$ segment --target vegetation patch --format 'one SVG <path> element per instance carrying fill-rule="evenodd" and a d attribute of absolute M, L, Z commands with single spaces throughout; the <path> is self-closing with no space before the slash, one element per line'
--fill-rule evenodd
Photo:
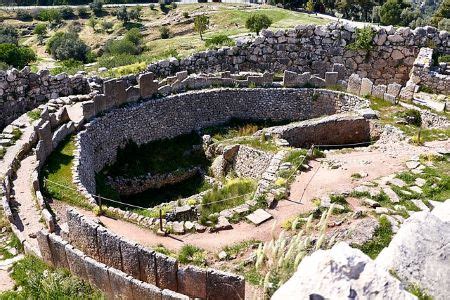
<path fill-rule="evenodd" d="M 372 240 L 368 241 L 362 245 L 358 246 L 359 245 L 353 245 L 351 246 L 357 248 L 373 259 L 375 259 L 382 250 L 389 245 L 393 235 L 393 232 L 390 223 L 386 217 L 379 217 L 379 226 L 375 231 Z"/>
<path fill-rule="evenodd" d="M 0 295 L 0 299 L 103 299 L 104 297 L 101 292 L 95 289 L 85 282 L 71 275 L 68 270 L 58 269 L 51 269 L 41 260 L 33 256 L 27 256 L 13 265 L 11 276 L 16 281 L 16 286 L 15 290 L 5 292 Z"/>
<path fill-rule="evenodd" d="M 185 264 L 191 264 L 199 266 L 206 266 L 206 251 L 202 249 L 192 245 L 187 244 L 189 245 L 184 245 L 180 250 L 178 254 L 178 259 L 180 263 Z"/>
<path fill-rule="evenodd" d="M 42 111 L 39 109 L 34 109 L 32 110 L 27 112 L 27 116 L 29 117 L 31 121 L 35 121 L 39 119 L 41 115 Z"/>

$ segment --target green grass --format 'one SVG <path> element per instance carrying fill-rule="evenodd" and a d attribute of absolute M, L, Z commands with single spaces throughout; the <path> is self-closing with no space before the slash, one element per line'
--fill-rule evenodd
<path fill-rule="evenodd" d="M 414 295 L 420 300 L 434 300 L 432 299 L 434 298 L 429 295 L 417 285 L 415 283 L 414 285 L 410 285 L 407 289 L 410 293 Z"/>
<path fill-rule="evenodd" d="M 189 245 L 184 245 L 180 250 L 178 254 L 178 259 L 180 263 L 185 264 L 191 264 L 199 266 L 206 266 L 206 251 L 195 246 L 191 245 L 187 244 Z"/>
<path fill-rule="evenodd" d="M 18 140 L 20 139 L 23 134 L 23 133 L 19 128 L 15 127 L 14 129 L 13 127 L 12 133 L 13 137 L 12 138 L 12 142 L 14 143 Z"/>
<path fill-rule="evenodd" d="M 53 199 L 66 202 L 71 205 L 78 206 L 91 209 L 91 207 L 83 196 L 76 191 L 76 187 L 72 179 L 72 170 L 74 155 L 75 145 L 73 137 L 68 137 L 54 150 L 48 158 L 41 172 L 41 185 L 43 188 L 44 195 Z M 52 182 L 45 181 L 44 179 L 48 179 Z M 55 182 L 58 184 L 52 183 Z"/>
<path fill-rule="evenodd" d="M 130 141 L 123 149 L 118 150 L 116 162 L 111 166 L 106 167 L 102 172 L 111 176 L 134 177 L 144 175 L 150 172 L 153 174 L 162 173 L 166 173 L 181 169 L 187 169 L 196 166 L 206 166 L 210 163 L 206 158 L 202 150 L 194 151 L 192 146 L 201 144 L 201 137 L 195 133 L 191 133 L 178 136 L 171 139 L 163 139 L 155 141 L 139 146 Z"/>
<path fill-rule="evenodd" d="M 159 244 L 155 247 L 152 247 L 153 250 L 157 252 L 168 256 L 175 257 L 175 254 L 164 246 L 165 245 Z"/>
<path fill-rule="evenodd" d="M 253 245 L 257 245 L 262 242 L 254 239 L 250 239 L 252 240 L 241 241 L 243 242 L 236 243 L 232 245 L 225 246 L 223 249 L 228 255 L 228 256 L 235 257 L 240 253 L 244 252 L 251 247 L 255 246 Z"/>
<path fill-rule="evenodd" d="M 39 109 L 34 109 L 32 110 L 27 112 L 27 116 L 32 120 L 30 121 L 35 121 L 39 119 L 41 115 L 42 111 Z"/>
<path fill-rule="evenodd" d="M 1 247 L 0 248 L 0 254 L 2 257 L 2 259 L 8 259 L 13 257 L 14 255 L 9 252 L 7 248 L 13 248 L 17 249 L 18 252 L 23 252 L 23 246 L 19 239 L 18 239 L 16 235 L 12 234 L 8 235 L 10 236 L 9 240 L 5 246 Z"/>
<path fill-rule="evenodd" d="M 0 147 L 0 159 L 2 159 L 6 153 L 6 149 L 2 147 L 1 149 Z"/>
<path fill-rule="evenodd" d="M 11 276 L 15 281 L 17 288 L 14 290 L 5 292 L 0 295 L 0 299 L 90 299 L 105 299 L 101 292 L 93 288 L 85 282 L 71 275 L 67 270 L 59 269 L 52 269 L 46 266 L 43 261 L 33 256 L 27 256 L 13 265 Z"/>
<path fill-rule="evenodd" d="M 253 285 L 260 285 L 263 279 L 262 275 L 255 269 L 257 268 L 253 266 L 253 267 L 246 271 L 244 271 L 244 277 L 246 282 L 248 282 Z"/>
<path fill-rule="evenodd" d="M 222 188 L 215 187 L 203 196 L 202 203 L 200 210 L 200 222 L 204 224 L 208 221 L 208 216 L 214 213 L 217 213 L 223 210 L 238 206 L 251 198 L 256 188 L 256 183 L 253 179 L 243 178 L 229 179 L 223 186 Z M 229 199 L 225 201 L 221 200 Z"/>
<path fill-rule="evenodd" d="M 375 259 L 382 250 L 389 245 L 393 235 L 392 229 L 390 223 L 386 217 L 379 217 L 379 227 L 375 231 L 372 240 L 368 241 L 361 246 L 353 245 L 351 246 L 358 248 L 367 255 L 373 259 Z"/>

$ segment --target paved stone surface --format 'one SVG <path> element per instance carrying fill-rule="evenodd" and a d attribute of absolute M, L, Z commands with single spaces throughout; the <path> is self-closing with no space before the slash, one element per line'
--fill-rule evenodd
<path fill-rule="evenodd" d="M 257 225 L 259 225 L 266 221 L 267 221 L 274 217 L 269 213 L 262 209 L 257 209 L 256 211 L 245 217 L 254 224 Z"/>

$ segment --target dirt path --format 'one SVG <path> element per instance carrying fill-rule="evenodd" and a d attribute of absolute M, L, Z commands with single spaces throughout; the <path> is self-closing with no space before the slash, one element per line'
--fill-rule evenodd
<path fill-rule="evenodd" d="M 269 211 L 275 218 L 257 227 L 251 224 L 242 222 L 233 226 L 233 230 L 223 231 L 216 233 L 199 233 L 166 237 L 157 236 L 154 232 L 125 221 L 108 218 L 103 216 L 99 218 L 102 223 L 116 233 L 149 247 L 161 244 L 170 249 L 176 251 L 186 244 L 192 244 L 213 252 L 217 252 L 225 246 L 251 239 L 266 241 L 270 240 L 273 223 L 277 223 L 277 234 L 281 229 L 281 224 L 286 220 L 302 213 L 311 211 L 314 207 L 311 200 L 332 192 L 341 192 L 350 191 L 364 181 L 371 180 L 400 171 L 405 168 L 404 162 L 412 156 L 429 151 L 428 147 L 418 147 L 410 146 L 410 150 L 397 153 L 387 153 L 374 149 L 363 148 L 342 153 L 336 151 L 328 153 L 326 158 L 310 162 L 311 169 L 298 175 L 291 187 L 291 194 L 288 200 L 281 201 L 275 209 Z M 67 205 L 56 202 L 53 206 L 60 216 L 64 216 Z M 435 142 L 428 145 L 432 148 L 449 147 L 449 142 Z M 367 173 L 367 177 L 353 181 L 351 175 L 360 172 Z M 87 216 L 94 217 L 91 211 L 83 211 Z M 331 167 L 328 162 L 340 166 L 336 169 Z"/>
<path fill-rule="evenodd" d="M 35 167 L 36 161 L 34 155 L 31 155 L 22 160 L 21 165 L 17 172 L 17 176 L 13 183 L 15 200 L 11 203 L 16 207 L 17 211 L 14 215 L 16 225 L 21 233 L 22 232 L 26 240 L 34 247 L 38 250 L 38 245 L 35 236 L 36 232 L 43 228 L 42 224 L 39 222 L 41 215 L 36 206 L 36 202 L 32 193 L 31 175 Z"/>

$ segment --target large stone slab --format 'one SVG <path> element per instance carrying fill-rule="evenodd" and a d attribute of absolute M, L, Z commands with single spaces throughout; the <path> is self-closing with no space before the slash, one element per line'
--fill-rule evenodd
<path fill-rule="evenodd" d="M 147 249 L 143 247 L 139 247 L 138 257 L 139 259 L 140 275 L 139 279 L 142 281 L 155 285 L 157 285 L 157 270 L 156 265 L 155 252 L 151 250 Z"/>
<path fill-rule="evenodd" d="M 120 248 L 120 238 L 116 235 L 105 228 L 100 226 L 97 230 L 98 256 L 100 261 L 108 266 L 121 270 L 122 268 L 122 262 Z"/>
<path fill-rule="evenodd" d="M 157 273 L 157 286 L 163 289 L 168 289 L 173 291 L 177 291 L 177 279 L 178 263 L 176 259 L 167 256 L 160 253 L 155 253 L 155 258 Z"/>
<path fill-rule="evenodd" d="M 51 266 L 54 266 L 53 259 L 50 247 L 48 236 L 49 234 L 43 230 L 41 230 L 37 232 L 37 238 L 38 246 L 42 256 L 42 258 L 45 262 Z"/>
<path fill-rule="evenodd" d="M 161 296 L 162 290 L 155 286 L 148 283 L 143 282 L 136 279 L 132 279 L 131 282 L 132 286 L 132 290 L 134 299 L 148 299 L 161 300 Z"/>
<path fill-rule="evenodd" d="M 96 114 L 96 109 L 94 101 L 84 101 L 86 102 L 82 102 L 82 113 L 83 117 L 87 120 L 89 120 L 95 116 Z"/>
<path fill-rule="evenodd" d="M 360 95 L 361 96 L 368 96 L 372 95 L 373 82 L 371 80 L 367 78 L 363 78 L 361 82 Z"/>
<path fill-rule="evenodd" d="M 207 295 L 207 274 L 206 270 L 193 266 L 186 266 L 188 267 L 179 268 L 177 273 L 178 277 L 178 292 L 184 295 L 190 296 L 192 298 L 199 298 L 206 299 Z"/>
<path fill-rule="evenodd" d="M 104 93 L 107 97 L 111 99 L 114 104 L 114 106 L 118 106 L 126 102 L 126 84 L 124 80 L 110 79 L 112 80 L 105 81 L 104 84 Z"/>
<path fill-rule="evenodd" d="M 111 287 L 109 278 L 108 267 L 101 263 L 96 261 L 89 257 L 85 257 L 85 263 L 86 273 L 87 273 L 90 284 L 96 287 L 102 291 L 109 296 L 113 295 L 111 291 Z"/>
<path fill-rule="evenodd" d="M 123 272 L 119 270 L 113 268 L 109 268 L 108 271 L 110 281 L 111 289 L 114 294 L 114 298 L 119 299 L 126 299 L 133 300 L 133 294 L 132 283 L 131 280 L 133 279 Z"/>
<path fill-rule="evenodd" d="M 139 252 L 139 249 L 136 243 L 123 239 L 120 242 L 120 250 L 122 258 L 122 271 L 130 275 L 135 278 L 140 278 Z"/>
<path fill-rule="evenodd" d="M 357 95 L 361 94 L 360 93 L 361 86 L 361 82 L 362 80 L 358 74 L 353 74 L 349 77 L 348 81 L 347 92 Z"/>
<path fill-rule="evenodd" d="M 68 244 L 65 246 L 67 261 L 68 261 L 69 269 L 71 273 L 72 274 L 83 279 L 88 280 L 88 276 L 86 271 L 85 262 L 84 263 L 85 256 L 83 252 L 78 249 L 76 249 L 72 246 Z"/>
<path fill-rule="evenodd" d="M 256 225 L 259 225 L 274 217 L 271 214 L 262 209 L 257 209 L 257 210 L 250 214 L 246 216 L 246 220 L 247 219 L 251 222 Z"/>
<path fill-rule="evenodd" d="M 154 74 L 150 72 L 151 73 L 146 73 L 142 74 L 138 77 L 138 81 L 140 93 L 140 96 L 145 99 L 145 98 L 149 98 L 153 96 L 158 90 L 158 83 L 155 79 Z"/>
<path fill-rule="evenodd" d="M 212 269 L 207 269 L 207 299 L 224 300 L 232 300 L 245 299 L 245 280 L 240 276 Z"/>
<path fill-rule="evenodd" d="M 384 95 L 386 92 L 386 85 L 374 85 L 372 89 L 372 96 L 379 99 L 384 99 Z"/>
<path fill-rule="evenodd" d="M 69 266 L 66 255 L 65 247 L 68 243 L 67 241 L 63 241 L 61 237 L 54 234 L 49 234 L 48 239 L 49 237 L 49 244 L 51 252 L 53 259 L 54 266 L 56 267 L 69 269 Z"/>

